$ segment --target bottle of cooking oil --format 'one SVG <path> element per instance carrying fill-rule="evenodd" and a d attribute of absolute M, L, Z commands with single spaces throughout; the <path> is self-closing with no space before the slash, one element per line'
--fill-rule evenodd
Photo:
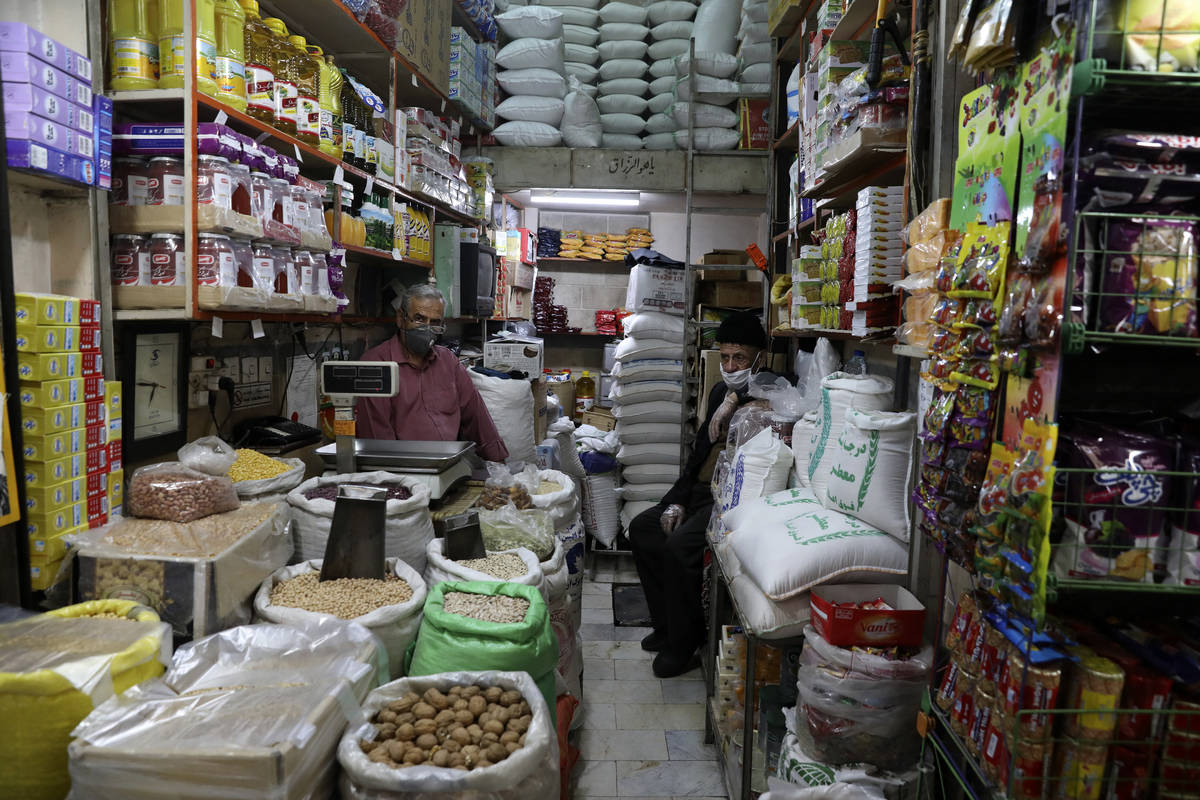
<path fill-rule="evenodd" d="M 276 18 L 268 18 L 263 20 L 274 35 L 274 49 L 277 55 L 275 74 L 275 127 L 294 137 L 297 133 L 297 124 L 296 112 L 298 89 L 296 80 L 297 54 L 288 40 L 288 32 L 284 22 Z"/>
<path fill-rule="evenodd" d="M 217 52 L 215 67 L 215 76 L 217 83 L 216 98 L 240 111 L 247 111 L 245 64 L 246 60 L 245 43 L 245 29 L 246 17 L 239 0 L 216 0 L 215 9 Z"/>
<path fill-rule="evenodd" d="M 329 69 L 322 50 L 319 46 L 309 44 L 306 49 L 317 65 L 318 88 L 318 116 L 317 120 L 318 136 L 318 148 L 324 153 L 333 155 L 332 148 L 333 139 L 330 124 L 332 116 L 329 98 Z"/>
<path fill-rule="evenodd" d="M 297 97 L 296 116 L 297 138 L 313 146 L 319 145 L 319 128 L 320 116 L 319 93 L 319 69 L 317 59 L 308 53 L 306 39 L 298 35 L 291 35 L 288 40 L 298 52 L 296 60 L 296 80 L 298 93 Z"/>
<path fill-rule="evenodd" d="M 332 56 L 326 56 L 326 62 L 328 77 L 328 85 L 329 107 L 331 116 L 329 122 L 331 130 L 332 142 L 330 153 L 336 157 L 343 158 L 342 121 L 342 106 L 341 95 L 344 82 L 341 72 L 336 66 Z M 323 110 L 322 128 L 324 128 L 325 123 Z"/>
<path fill-rule="evenodd" d="M 109 32 L 109 58 L 110 70 L 109 81 L 111 89 L 119 91 L 157 88 L 158 84 L 155 78 L 153 52 L 154 33 L 149 11 L 149 0 L 110 0 L 108 10 Z"/>
<path fill-rule="evenodd" d="M 354 91 L 348 76 L 339 70 L 342 80 L 342 87 L 340 93 L 342 112 L 342 160 L 346 163 L 356 166 L 355 159 L 355 136 Z"/>
<path fill-rule="evenodd" d="M 150 50 L 151 66 L 156 83 L 160 76 L 159 43 L 159 35 L 158 28 L 160 15 L 159 8 L 159 0 L 147 0 L 146 4 L 148 21 L 151 35 L 150 41 L 151 45 Z"/>
<path fill-rule="evenodd" d="M 594 404 L 595 394 L 595 383 L 588 370 L 583 370 L 581 376 L 576 383 L 575 390 L 575 416 L 577 421 L 583 413 L 591 410 Z"/>
<path fill-rule="evenodd" d="M 247 113 L 259 121 L 269 124 L 274 124 L 274 69 L 273 34 L 261 19 L 257 0 L 242 0 L 242 7 L 245 13 L 244 44 L 246 67 Z"/>
<path fill-rule="evenodd" d="M 159 87 L 164 88 L 183 88 L 185 76 L 188 44 L 184 38 L 184 0 L 160 0 L 159 17 L 159 48 L 160 70 Z M 196 89 L 215 98 L 217 93 L 216 72 L 216 0 L 195 0 L 195 14 Z"/>

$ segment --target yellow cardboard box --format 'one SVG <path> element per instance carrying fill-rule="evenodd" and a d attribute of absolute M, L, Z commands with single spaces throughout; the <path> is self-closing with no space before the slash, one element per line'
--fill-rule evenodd
<path fill-rule="evenodd" d="M 22 382 L 19 389 L 19 393 L 22 406 L 44 408 L 78 401 L 70 396 L 74 385 L 71 379 L 34 382 Z"/>
<path fill-rule="evenodd" d="M 19 378 L 22 382 L 37 381 L 50 381 L 76 376 L 67 374 L 67 354 L 59 353 L 54 354 L 36 353 L 18 353 L 18 370 Z M 77 364 L 74 372 L 79 373 Z"/>
<path fill-rule="evenodd" d="M 123 396 L 122 385 L 120 381 L 105 381 L 105 397 L 109 418 L 121 418 L 123 405 Z"/>
<path fill-rule="evenodd" d="M 35 462 L 31 461 L 25 465 L 25 479 L 27 487 L 34 488 L 56 484 L 66 480 L 81 477 L 82 473 L 78 471 L 84 464 L 84 457 L 80 455 L 69 455 L 42 462 Z"/>
<path fill-rule="evenodd" d="M 124 489 L 124 469 L 117 469 L 108 473 L 108 485 L 107 489 L 110 514 L 116 509 L 123 505 Z"/>
<path fill-rule="evenodd" d="M 86 531 L 86 526 L 78 526 L 47 536 L 30 534 L 29 538 L 30 556 L 31 563 L 38 564 L 45 564 L 62 559 L 66 554 L 68 547 L 65 536 Z"/>
<path fill-rule="evenodd" d="M 78 326 L 80 322 L 80 318 L 81 302 L 80 298 L 65 296 L 57 296 L 62 303 L 63 309 L 61 320 L 63 325 L 73 325 Z"/>
<path fill-rule="evenodd" d="M 46 514 L 71 505 L 77 504 L 84 499 L 84 478 L 75 478 L 46 486 L 26 489 L 26 510 L 29 515 Z"/>
<path fill-rule="evenodd" d="M 24 434 L 32 436 L 41 436 L 83 427 L 85 419 L 86 403 L 76 403 L 45 408 L 27 407 L 22 410 L 22 427 Z"/>
<path fill-rule="evenodd" d="M 51 434 L 42 436 L 23 436 L 23 456 L 25 461 L 43 462 L 73 454 L 71 447 L 71 432 Z"/>
<path fill-rule="evenodd" d="M 15 318 L 18 325 L 59 325 L 64 324 L 64 296 L 36 293 L 16 293 L 15 298 Z M 78 320 L 78 301 L 76 301 L 74 319 Z"/>
<path fill-rule="evenodd" d="M 48 353 L 78 350 L 79 345 L 78 326 L 34 326 L 32 327 L 21 327 L 17 329 L 16 344 L 18 352 Z"/>
<path fill-rule="evenodd" d="M 36 563 L 31 563 L 31 589 L 34 591 L 42 591 L 48 589 L 52 584 L 59 571 L 62 559 L 44 564 Z"/>
<path fill-rule="evenodd" d="M 67 505 L 50 511 L 26 514 L 27 532 L 32 536 L 48 537 L 87 524 L 86 501 Z"/>

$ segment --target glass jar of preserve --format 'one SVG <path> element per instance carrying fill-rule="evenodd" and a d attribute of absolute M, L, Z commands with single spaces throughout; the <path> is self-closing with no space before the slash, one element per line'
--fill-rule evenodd
<path fill-rule="evenodd" d="M 274 206 L 274 191 L 271 184 L 272 178 L 263 172 L 255 171 L 250 174 L 251 200 L 251 214 L 264 224 L 271 219 Z"/>
<path fill-rule="evenodd" d="M 111 248 L 111 281 L 113 286 L 142 286 L 149 285 L 149 253 L 141 236 L 134 234 L 117 234 L 113 236 Z"/>
<path fill-rule="evenodd" d="M 240 287 L 253 287 L 253 253 L 250 239 L 233 237 L 231 241 L 235 259 L 236 276 L 235 277 L 236 285 Z"/>
<path fill-rule="evenodd" d="M 183 236 L 172 233 L 154 233 L 149 244 L 150 268 L 150 284 L 156 286 L 175 286 L 183 284 L 183 277 L 186 271 L 186 257 Z"/>
<path fill-rule="evenodd" d="M 270 244 L 263 242 L 255 242 L 252 246 L 252 277 L 255 288 L 273 293 L 275 289 L 275 263 L 273 249 Z"/>
<path fill-rule="evenodd" d="M 249 166 L 239 163 L 231 162 L 229 166 L 231 181 L 231 207 L 238 214 L 251 215 L 251 174 Z"/>
<path fill-rule="evenodd" d="M 114 164 L 110 197 L 110 205 L 125 206 L 146 205 L 149 185 L 148 165 L 145 159 L 131 156 L 123 156 L 116 159 Z"/>
<path fill-rule="evenodd" d="M 218 156 L 202 155 L 198 157 L 197 192 L 197 199 L 200 204 L 210 204 L 225 209 L 232 209 L 233 180 L 228 159 Z"/>
<path fill-rule="evenodd" d="M 198 284 L 216 286 L 234 286 L 236 278 L 236 261 L 233 247 L 229 236 L 215 233 L 200 233 L 196 260 Z"/>
<path fill-rule="evenodd" d="M 310 230 L 309 207 L 309 201 L 307 191 L 300 184 L 290 185 L 289 191 L 291 223 L 302 232 Z"/>
<path fill-rule="evenodd" d="M 270 182 L 273 200 L 270 217 L 278 222 L 287 225 L 293 225 L 291 213 L 292 208 L 291 199 L 291 185 L 281 178 L 272 178 Z"/>
<path fill-rule="evenodd" d="M 284 246 L 271 247 L 274 264 L 274 278 L 275 294 L 290 295 L 298 294 L 298 283 L 295 272 L 294 260 L 291 248 Z"/>
<path fill-rule="evenodd" d="M 146 204 L 154 206 L 161 205 L 179 206 L 183 205 L 185 194 L 184 167 L 181 159 L 167 156 L 151 157 L 147 170 L 148 179 Z"/>
<path fill-rule="evenodd" d="M 294 253 L 295 270 L 299 278 L 299 287 L 301 295 L 313 295 L 315 290 L 315 267 L 311 252 L 303 249 L 297 249 Z"/>

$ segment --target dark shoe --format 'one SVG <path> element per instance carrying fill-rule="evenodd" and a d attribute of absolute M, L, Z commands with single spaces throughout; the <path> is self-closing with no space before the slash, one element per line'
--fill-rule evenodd
<path fill-rule="evenodd" d="M 641 646 L 644 651 L 651 652 L 657 652 L 661 650 L 666 643 L 666 636 L 655 631 L 653 631 L 641 639 Z"/>
<path fill-rule="evenodd" d="M 684 656 L 668 651 L 662 651 L 654 658 L 652 667 L 654 675 L 661 679 L 672 678 L 689 672 L 699 667 L 700 663 L 698 654 L 694 653 Z"/>

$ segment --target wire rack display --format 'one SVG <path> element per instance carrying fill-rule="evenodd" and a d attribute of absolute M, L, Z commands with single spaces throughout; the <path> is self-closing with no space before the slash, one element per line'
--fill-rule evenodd
<path fill-rule="evenodd" d="M 1091 79 L 1095 91 L 1109 84 L 1141 85 L 1151 80 L 1163 84 L 1200 85 L 1200 10 L 1195 3 L 1175 0 L 1090 0 L 1090 13 L 1083 31 L 1083 55 L 1080 65 Z"/>

